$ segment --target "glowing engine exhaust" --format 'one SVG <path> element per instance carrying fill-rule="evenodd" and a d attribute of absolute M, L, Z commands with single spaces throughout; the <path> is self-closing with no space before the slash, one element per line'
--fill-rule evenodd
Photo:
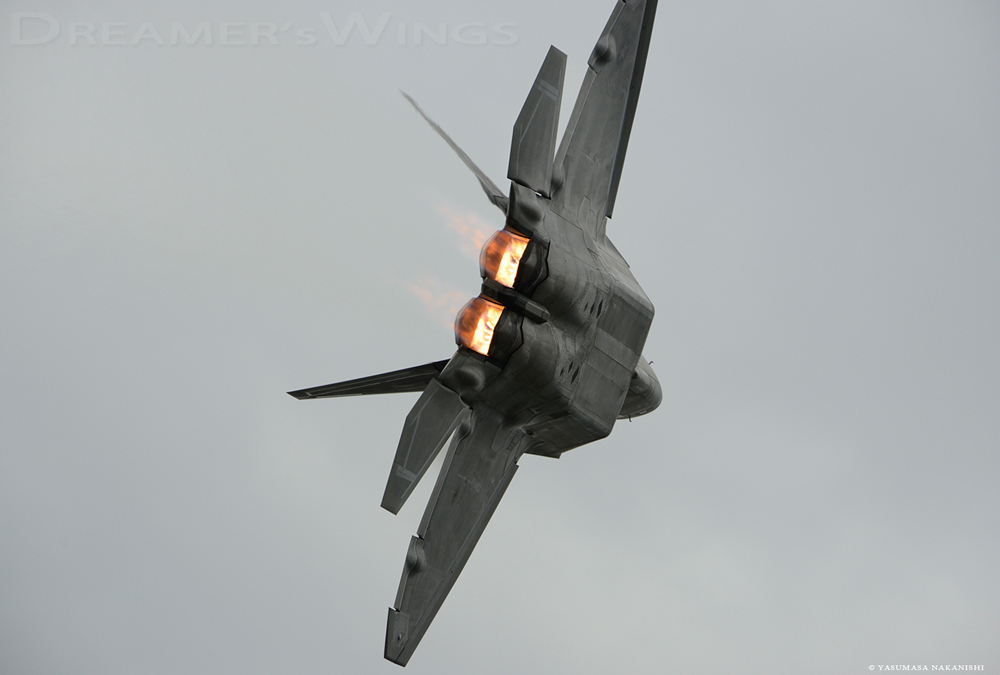
<path fill-rule="evenodd" d="M 505 362 L 511 353 L 521 346 L 523 339 L 521 327 L 523 319 L 518 312 L 508 311 L 500 304 L 480 295 L 465 305 L 459 313 L 455 322 L 456 343 L 460 345 L 498 362 Z"/>
<path fill-rule="evenodd" d="M 483 278 L 492 280 L 504 287 L 515 290 L 529 297 L 543 280 L 548 276 L 547 257 L 548 247 L 547 243 L 526 237 L 514 230 L 506 228 L 495 233 L 482 248 L 480 256 L 480 273 Z"/>
<path fill-rule="evenodd" d="M 504 310 L 502 306 L 480 296 L 467 303 L 459 313 L 455 325 L 456 338 L 458 343 L 488 357 L 496 327 Z"/>
<path fill-rule="evenodd" d="M 480 260 L 481 273 L 483 277 L 489 277 L 509 288 L 513 288 L 522 256 L 529 242 L 527 238 L 515 234 L 508 230 L 500 230 L 489 239 L 481 251 Z"/>

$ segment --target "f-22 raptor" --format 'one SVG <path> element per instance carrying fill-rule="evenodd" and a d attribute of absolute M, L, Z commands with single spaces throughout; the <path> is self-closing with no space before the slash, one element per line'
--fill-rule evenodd
<path fill-rule="evenodd" d="M 475 174 L 489 198 L 506 216 L 505 226 L 488 240 L 480 255 L 481 293 L 462 308 L 454 324 L 458 351 L 448 360 L 289 393 L 299 399 L 405 392 L 423 392 L 405 420 L 381 505 L 395 515 L 448 439 L 452 441 L 417 533 L 410 542 L 395 602 L 388 612 L 384 658 L 405 666 L 463 568 L 526 453 L 556 458 L 566 451 L 608 436 L 617 420 L 652 412 L 661 402 L 661 386 L 642 352 L 654 314 L 653 306 L 605 231 L 612 214 L 642 81 L 657 0 L 619 0 L 590 57 L 583 84 L 557 152 L 556 136 L 567 56 L 551 47 L 514 125 L 508 170 L 511 187 L 506 196 L 411 99 L 407 98 Z"/>

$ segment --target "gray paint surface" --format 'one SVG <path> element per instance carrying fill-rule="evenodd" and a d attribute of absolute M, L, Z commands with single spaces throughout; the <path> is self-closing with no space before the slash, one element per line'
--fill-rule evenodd
<path fill-rule="evenodd" d="M 354 8 L 323 5 L 95 3 L 73 10 L 52 4 L 7 3 L 0 18 L 0 359 L 4 382 L 0 437 L 0 670 L 17 673 L 399 672 L 380 658 L 386 593 L 398 581 L 401 546 L 419 525 L 420 508 L 406 507 L 394 518 L 378 507 L 393 446 L 416 395 L 346 399 L 321 411 L 288 398 L 282 388 L 424 363 L 451 339 L 452 295 L 460 302 L 477 293 L 476 261 L 458 232 L 502 225 L 475 181 L 397 93 L 411 91 L 494 180 L 501 179 L 523 87 L 553 43 L 568 55 L 566 87 L 575 91 L 608 8 L 599 2 L 384 4 L 391 15 L 377 44 L 332 42 L 320 11 L 342 24 Z M 661 3 L 611 234 L 657 303 L 657 320 L 644 348 L 665 388 L 661 410 L 557 461 L 528 456 L 408 672 L 554 672 L 857 672 L 896 662 L 997 664 L 998 612 L 998 338 L 997 299 L 1000 16 L 991 4 L 918 2 Z M 514 24 L 517 42 L 475 45 L 412 39 L 416 23 L 437 31 L 440 23 Z M 69 23 L 125 23 L 126 42 L 148 21 L 168 44 L 70 45 Z M 245 45 L 169 45 L 171 22 L 196 25 L 242 22 Z M 9 13 L 49 13 L 63 28 L 51 44 L 11 45 Z M 251 22 L 294 24 L 277 45 L 248 43 Z M 298 28 L 317 30 L 315 45 L 292 45 Z M 409 501 L 425 503 L 433 486 L 421 484 Z M 373 202 L 369 185 L 393 188 Z M 380 13 L 359 9 L 373 28 Z"/>

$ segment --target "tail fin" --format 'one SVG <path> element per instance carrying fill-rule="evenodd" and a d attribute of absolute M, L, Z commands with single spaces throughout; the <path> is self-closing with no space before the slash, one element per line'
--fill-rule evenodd
<path fill-rule="evenodd" d="M 553 46 L 549 50 L 518 117 L 513 130 L 507 178 L 547 197 L 551 194 L 551 181 L 558 123 L 567 56 Z"/>

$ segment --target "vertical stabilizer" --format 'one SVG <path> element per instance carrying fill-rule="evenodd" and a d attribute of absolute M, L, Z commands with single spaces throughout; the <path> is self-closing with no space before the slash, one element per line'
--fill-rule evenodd
<path fill-rule="evenodd" d="M 556 139 L 566 62 L 566 55 L 554 47 L 551 46 L 514 126 L 508 170 L 509 179 L 546 196 L 551 192 L 551 181 Z"/>

